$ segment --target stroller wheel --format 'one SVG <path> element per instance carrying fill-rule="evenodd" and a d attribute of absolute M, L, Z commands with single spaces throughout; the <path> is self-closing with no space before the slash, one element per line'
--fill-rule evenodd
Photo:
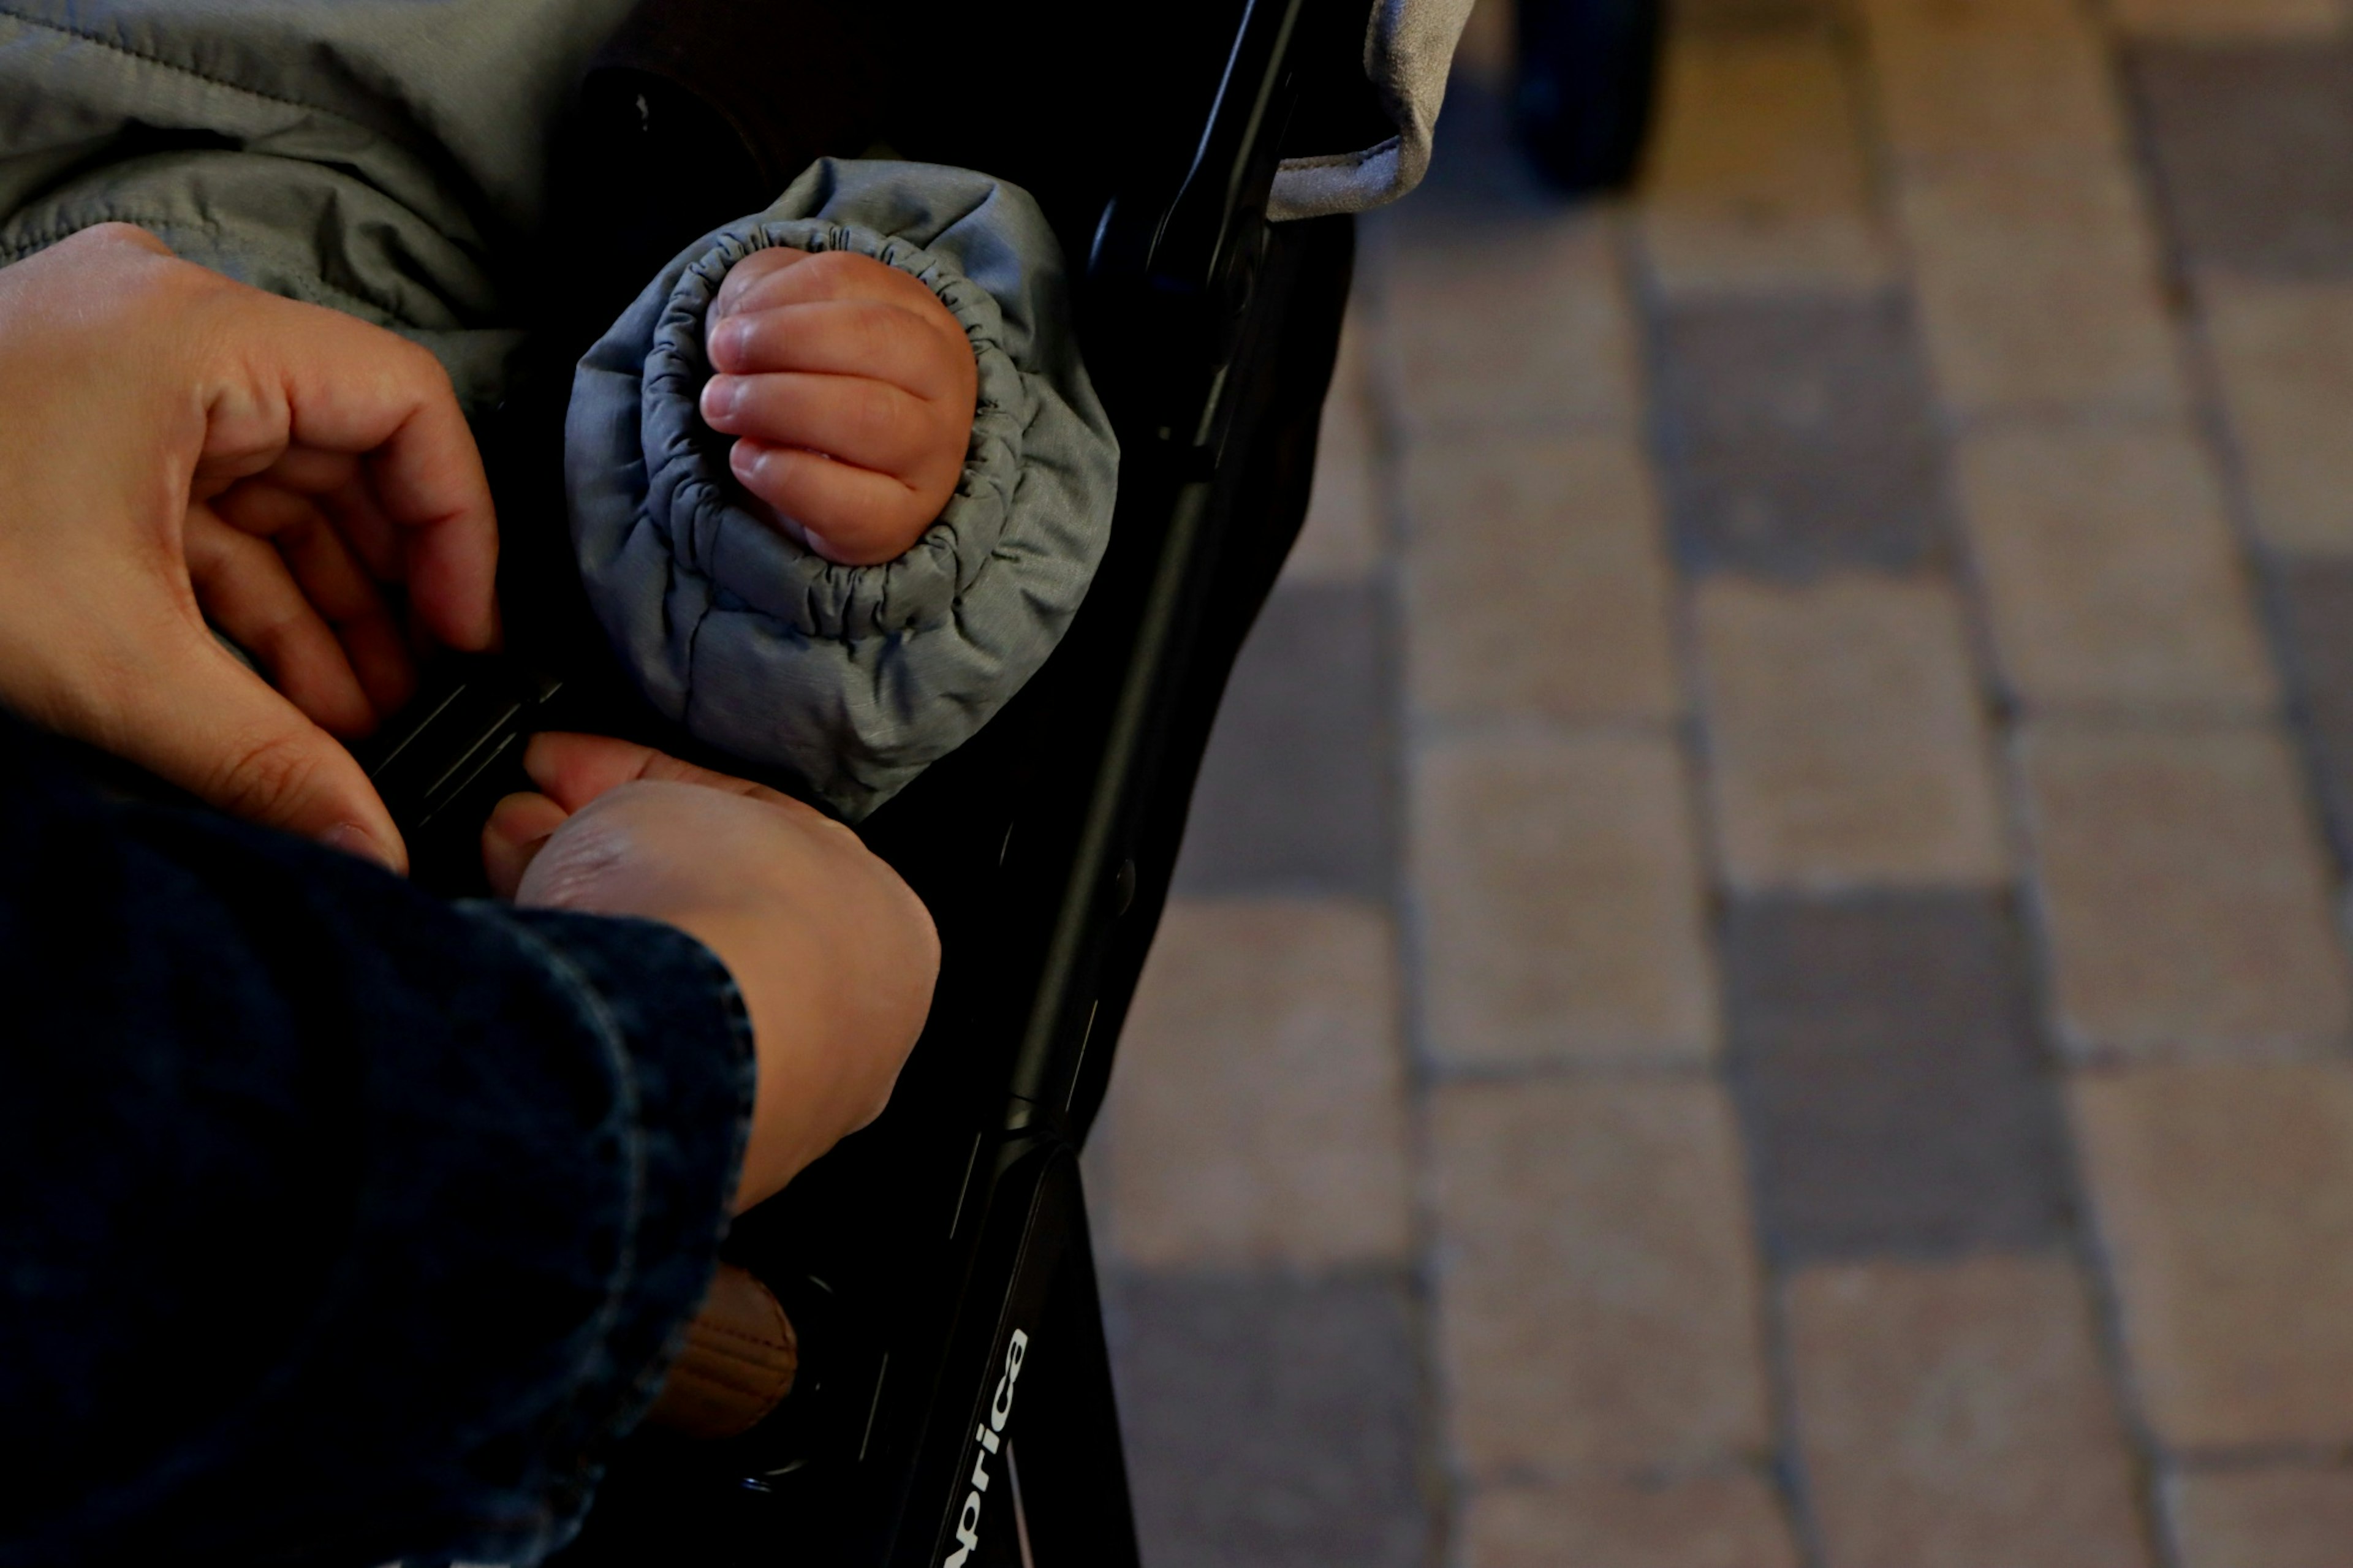
<path fill-rule="evenodd" d="M 1521 145 L 1548 181 L 1571 195 L 1620 188 L 1630 180 L 1638 164 L 1651 116 L 1658 63 L 1663 0 L 1518 0 L 1517 16 L 1518 68 L 1513 100 L 1513 122 Z"/>

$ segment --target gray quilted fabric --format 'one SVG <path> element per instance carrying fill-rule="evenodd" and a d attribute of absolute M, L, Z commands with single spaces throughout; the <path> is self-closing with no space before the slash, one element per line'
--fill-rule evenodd
<path fill-rule="evenodd" d="M 702 740 L 761 763 L 789 768 L 846 817 L 860 817 L 979 729 L 1043 662 L 1077 609 L 1107 541 L 1116 476 L 1117 447 L 1073 342 L 1060 249 L 1035 203 L 1019 189 L 970 171 L 904 163 L 825 161 L 810 168 L 768 209 L 696 241 L 659 274 L 578 367 L 567 427 L 566 479 L 575 546 L 592 600 L 609 637 L 653 704 Z M 940 518 L 907 554 L 886 564 L 853 568 L 825 561 L 747 511 L 725 463 L 728 442 L 702 425 L 695 403 L 708 374 L 702 321 L 729 267 L 758 248 L 860 250 L 924 281 L 967 331 L 978 365 L 977 411 L 962 482 Z"/>

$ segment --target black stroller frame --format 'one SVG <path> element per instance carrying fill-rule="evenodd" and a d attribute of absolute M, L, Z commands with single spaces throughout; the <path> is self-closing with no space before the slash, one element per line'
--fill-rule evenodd
<path fill-rule="evenodd" d="M 1086 353 L 1123 446 L 1112 545 L 1088 599 L 1062 646 L 1007 710 L 860 827 L 934 910 L 944 963 L 927 1028 L 887 1113 L 736 1224 L 724 1255 L 767 1282 L 793 1318 L 804 1352 L 798 1384 L 776 1414 L 742 1437 L 699 1444 L 648 1430 L 623 1444 L 569 1563 L 817 1563 L 905 1568 L 1132 1568 L 1139 1561 L 1077 1156 L 1103 1098 L 1117 1037 L 1166 893 L 1196 773 L 1231 664 L 1304 515 L 1320 408 L 1334 361 L 1354 245 L 1346 217 L 1271 226 L 1263 215 L 1285 132 L 1318 69 L 1356 71 L 1365 0 L 1245 0 L 1187 159 L 1130 177 L 1100 214 L 1080 300 Z M 469 849 L 483 797 L 530 730 L 566 721 L 556 682 L 479 671 L 378 764 L 377 778 L 405 830 Z"/>

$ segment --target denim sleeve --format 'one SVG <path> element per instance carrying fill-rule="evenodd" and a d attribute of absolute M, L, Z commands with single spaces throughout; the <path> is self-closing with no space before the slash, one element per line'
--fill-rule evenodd
<path fill-rule="evenodd" d="M 214 817 L 100 802 L 28 733 L 0 718 L 0 1563 L 530 1561 L 564 1542 L 585 1510 L 605 1447 L 641 1413 L 710 1275 L 741 1160 L 753 1088 L 748 1028 L 727 972 L 691 937 L 657 924 L 438 901 L 354 860 Z"/>

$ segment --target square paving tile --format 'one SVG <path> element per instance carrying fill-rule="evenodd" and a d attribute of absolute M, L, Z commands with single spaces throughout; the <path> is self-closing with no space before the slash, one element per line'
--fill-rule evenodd
<path fill-rule="evenodd" d="M 1841 565 L 1906 566 L 1941 553 L 1949 536 L 1945 463 L 1907 310 L 1900 297 L 1883 295 L 1860 299 L 1796 298 L 1685 301 L 1660 315 L 1660 436 L 1679 551 L 1691 564 L 1780 574 L 1807 573 Z"/>
<path fill-rule="evenodd" d="M 1463 1527 L 1465 1568 L 1798 1568 L 1799 1560 L 1782 1506 L 1770 1487 L 1754 1474 L 1736 1473 L 1647 1484 L 1610 1479 L 1586 1479 L 1548 1486 L 1489 1489 L 1472 1496 Z"/>
<path fill-rule="evenodd" d="M 2056 1242 L 2064 1225 L 2066 1180 L 2058 1100 L 2040 1065 L 2019 939 L 2001 899 L 1978 893 L 1873 894 L 1831 901 L 1786 898 L 1736 900 L 1725 920 L 1725 966 L 1736 1093 L 1744 1113 L 1766 1232 L 1778 1255 L 1788 1260 L 2032 1247 Z"/>
<path fill-rule="evenodd" d="M 1127 1261 L 1150 1266 L 1271 1263 L 1312 1267 L 1369 1261 L 1404 1262 L 1409 1245 L 1404 1056 L 1398 1034 L 1395 932 L 1384 909 L 1336 900 L 1176 899 L 1167 907 L 1123 1034 L 1104 1131 L 1112 1249 Z"/>
<path fill-rule="evenodd" d="M 2259 715 L 2274 708 L 2279 692 L 2209 453 L 2186 428 L 2168 422 L 2152 426 L 2042 427 L 1980 433 L 1961 442 L 1958 463 L 1964 514 L 1989 602 L 1997 655 L 2010 689 L 2029 709 Z"/>
<path fill-rule="evenodd" d="M 1671 632 L 1672 584 L 1655 487 L 1641 448 L 1625 434 L 1589 434 L 1417 443 L 1405 467 L 1411 531 L 1404 574 L 1408 701 L 1418 714 L 1446 719 L 1671 720 L 1682 707 Z"/>
<path fill-rule="evenodd" d="M 1640 208 L 1643 247 L 1654 279 L 1669 294 L 1785 289 L 1869 290 L 1888 282 L 1894 269 L 1886 238 L 1872 213 L 1862 141 L 1845 60 L 1827 32 L 1670 33 L 1656 128 L 1645 158 Z"/>
<path fill-rule="evenodd" d="M 2299 701 L 2306 720 L 2323 803 L 2340 865 L 2353 865 L 2353 561 L 2295 561 L 2279 569 L 2275 580 Z"/>
<path fill-rule="evenodd" d="M 1965 416 L 2084 407 L 2166 414 L 2182 406 L 2184 393 L 2174 324 L 2161 292 L 2157 253 L 2132 173 L 2114 158 L 2082 159 L 1942 166 L 1901 181 L 1898 205 L 1910 242 L 1924 335 L 1936 388 L 1946 406 Z"/>
<path fill-rule="evenodd" d="M 1414 760 L 1411 849 L 1426 1036 L 1439 1062 L 1493 1066 L 1552 1061 L 1705 1061 L 1717 1042 L 1715 993 L 1702 911 L 1702 874 L 1688 784 L 1676 746 L 1665 738 L 1602 733 L 1575 737 L 1507 736 L 1451 740 L 1424 746 Z"/>
<path fill-rule="evenodd" d="M 1271 596 L 1237 662 L 1197 784 L 1175 886 L 1182 893 L 1294 892 L 1382 899 L 1391 890 L 1393 826 L 1389 686 L 1380 646 L 1378 597 L 1370 584 L 1312 584 L 1282 586 Z"/>
<path fill-rule="evenodd" d="M 1806 1269 L 1790 1279 L 1785 1303 L 1798 1431 L 1827 1568 L 2145 1568 L 2153 1562 L 2136 1510 L 2130 1458 L 2094 1336 L 2094 1310 L 2075 1265 L 2057 1257 L 1983 1257 L 1942 1265 L 1886 1261 Z"/>
<path fill-rule="evenodd" d="M 1427 1562 L 1429 1525 L 1418 1478 L 1418 1336 L 1404 1281 L 1385 1277 L 1312 1280 L 1272 1272 L 1194 1275 L 1133 1274 L 1113 1279 L 1106 1303 L 1130 1474 L 1145 1568 L 1324 1568 L 1335 1562 L 1384 1568 L 1419 1568 Z"/>
<path fill-rule="evenodd" d="M 2343 1568 L 2353 1557 L 2353 1468 L 2284 1467 L 2179 1473 L 2166 1489 L 2183 1568 Z"/>
<path fill-rule="evenodd" d="M 1862 8 L 1883 123 L 1895 158 L 1915 167 L 1949 160 L 1978 163 L 2055 157 L 2112 157 L 2125 146 L 2122 119 L 2110 77 L 2104 41 L 2085 10 L 2067 0 L 1864 0 Z"/>
<path fill-rule="evenodd" d="M 2344 1040 L 2353 1011 L 2327 882 L 2326 856 L 2306 802 L 2304 781 L 2282 734 L 2265 726 L 2164 731 L 2047 725 L 2028 728 L 2021 750 L 2060 1043 L 2079 1053 L 2254 1052 L 2336 1045 Z"/>
<path fill-rule="evenodd" d="M 2147 46 L 2131 54 L 2133 80 L 2148 128 L 2167 222 L 2174 240 L 2190 264 L 2274 278 L 2353 278 L 2353 44 L 2282 44 L 2217 47 Z"/>
<path fill-rule="evenodd" d="M 2199 293 L 2205 309 L 2206 337 L 2259 534 L 2283 552 L 2353 557 L 2353 279 L 2313 282 L 2258 280 L 2215 276 L 2205 279 Z"/>
<path fill-rule="evenodd" d="M 1546 208 L 1503 222 L 1451 225 L 1424 209 L 1401 212 L 1385 232 L 1396 237 L 1367 271 L 1381 279 L 1386 388 L 1408 434 L 1559 427 L 1598 422 L 1630 427 L 1641 414 L 1635 338 L 1622 270 L 1617 215 L 1606 210 L 1563 215 Z"/>
<path fill-rule="evenodd" d="M 1955 595 L 1943 582 L 1848 574 L 1799 586 L 1715 577 L 1699 585 L 1695 613 L 1713 799 L 1725 875 L 1735 888 L 1831 890 L 1878 885 L 1989 884 L 2006 879 L 2007 858 L 1989 762 L 1988 737 Z"/>
<path fill-rule="evenodd" d="M 2160 1439 L 2179 1450 L 2249 1448 L 2268 1445 L 2337 1446 L 2353 1440 L 2353 1068 L 2340 1062 L 2172 1065 L 2084 1075 L 2074 1085 L 2077 1128 L 2100 1235 L 2122 1299 L 2125 1343 L 2147 1418 Z"/>
<path fill-rule="evenodd" d="M 1687 1079 L 1599 1079 L 1454 1085 L 1435 1091 L 1432 1138 L 1438 1224 L 1439 1344 L 1456 1455 L 1474 1479 L 1589 1465 L 1651 1467 L 1700 1464 L 1759 1454 L 1767 1442 L 1757 1263 L 1730 1106 L 1717 1084 Z"/>

